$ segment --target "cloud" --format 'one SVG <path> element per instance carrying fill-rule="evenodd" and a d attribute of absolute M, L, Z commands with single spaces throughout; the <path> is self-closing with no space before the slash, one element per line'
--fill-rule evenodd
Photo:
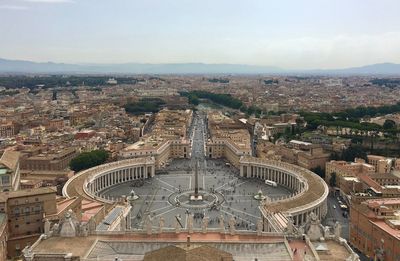
<path fill-rule="evenodd" d="M 73 0 L 24 0 L 25 2 L 38 3 L 47 3 L 51 4 L 66 3 L 75 3 L 75 1 Z"/>
<path fill-rule="evenodd" d="M 11 5 L 0 5 L 0 9 L 15 10 L 27 10 L 28 8 L 27 6 Z"/>

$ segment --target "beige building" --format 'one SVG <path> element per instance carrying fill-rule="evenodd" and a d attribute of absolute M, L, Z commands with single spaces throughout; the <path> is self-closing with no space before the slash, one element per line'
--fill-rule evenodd
<path fill-rule="evenodd" d="M 380 174 L 389 173 L 390 173 L 392 165 L 393 160 L 392 159 L 377 155 L 369 155 L 368 154 L 367 159 L 368 164 L 373 165 L 375 168 L 375 172 Z"/>
<path fill-rule="evenodd" d="M 215 139 L 211 140 L 206 143 L 206 151 L 207 157 L 212 158 L 223 158 L 227 159 L 230 163 L 236 167 L 239 167 L 239 161 L 242 156 L 251 156 L 251 149 L 248 147 L 242 147 L 238 145 L 230 139 L 226 138 L 227 139 Z"/>
<path fill-rule="evenodd" d="M 21 150 L 21 169 L 25 170 L 50 171 L 60 171 L 65 169 L 68 167 L 71 160 L 79 154 L 76 148 L 64 148 L 48 150 L 47 148 L 33 147 Z"/>
<path fill-rule="evenodd" d="M 325 153 L 322 148 L 323 147 L 317 146 L 310 148 L 310 150 L 308 151 L 301 151 L 298 153 L 297 160 L 297 165 L 309 169 L 314 169 L 321 166 L 321 170 L 325 168 L 325 164 L 329 159 L 329 153 Z"/>
<path fill-rule="evenodd" d="M 210 112 L 208 115 L 208 128 L 211 138 L 206 143 L 206 156 L 210 158 L 225 158 L 237 168 L 239 164 L 240 157 L 251 155 L 251 148 L 250 143 L 251 141 L 250 134 L 245 124 L 239 121 L 236 121 L 224 115 L 220 112 Z"/>
<path fill-rule="evenodd" d="M 160 168 L 166 164 L 172 159 L 177 158 L 190 158 L 191 154 L 191 145 L 189 141 L 185 139 L 175 140 L 169 140 L 161 138 L 158 138 L 154 136 L 150 136 L 145 138 L 140 141 L 121 150 L 119 154 L 123 159 L 136 158 L 154 157 L 156 164 L 156 168 Z"/>
<path fill-rule="evenodd" d="M 285 162 L 298 165 L 307 169 L 314 169 L 321 166 L 321 169 L 325 169 L 325 165 L 329 158 L 330 154 L 325 152 L 322 147 L 322 146 L 302 141 L 292 140 L 288 144 L 284 144 L 280 145 L 268 142 L 264 142 L 257 145 L 257 152 L 259 157 L 264 158 L 274 159 L 278 159 Z"/>
<path fill-rule="evenodd" d="M 154 125 L 152 128 L 152 134 L 158 136 L 168 139 L 177 139 L 186 138 L 188 129 L 192 121 L 193 115 L 193 110 L 168 110 L 164 109 L 155 115 Z"/>
<path fill-rule="evenodd" d="M 55 188 L 49 187 L 45 187 L 32 190 L 21 190 L 17 191 L 0 193 L 0 213 L 5 213 L 8 218 L 8 235 L 9 235 L 7 247 L 8 256 L 12 257 L 18 255 L 25 246 L 33 244 L 44 231 L 44 216 L 57 213 L 56 202 L 56 192 Z"/>
<path fill-rule="evenodd" d="M 143 137 L 137 142 L 124 148 L 119 151 L 119 156 L 124 159 L 135 158 L 154 157 L 156 164 L 156 168 L 159 168 L 167 164 L 170 159 L 179 158 L 191 158 L 191 145 L 190 141 L 187 137 L 188 129 L 192 121 L 193 114 L 191 110 L 162 110 L 155 116 L 154 125 L 150 134 Z"/>
<path fill-rule="evenodd" d="M 375 166 L 368 164 L 362 159 L 355 159 L 355 162 L 337 161 L 332 160 L 332 161 L 326 163 L 325 174 L 325 180 L 328 184 L 331 177 L 332 173 L 336 173 L 336 182 L 337 187 L 340 187 L 340 181 L 342 177 L 357 177 L 362 174 L 369 175 L 375 173 Z"/>

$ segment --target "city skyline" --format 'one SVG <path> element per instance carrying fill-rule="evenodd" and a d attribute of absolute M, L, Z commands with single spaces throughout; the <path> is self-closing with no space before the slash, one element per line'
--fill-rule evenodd
<path fill-rule="evenodd" d="M 386 62 L 400 63 L 400 27 L 396 13 L 400 6 L 397 1 L 317 1 L 311 0 L 294 3 L 287 1 L 274 2 L 252 1 L 244 3 L 237 1 L 201 1 L 119 1 L 111 3 L 107 1 L 77 0 L 1 0 L 0 5 L 0 34 L 4 36 L 0 45 L 0 58 L 42 62 L 83 63 L 179 63 L 244 64 L 266 66 L 274 66 L 289 69 L 335 69 L 353 67 Z"/>

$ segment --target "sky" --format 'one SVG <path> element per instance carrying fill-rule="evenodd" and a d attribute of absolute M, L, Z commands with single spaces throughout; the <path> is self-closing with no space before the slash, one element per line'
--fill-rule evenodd
<path fill-rule="evenodd" d="M 385 62 L 400 63 L 400 0 L 196 0 L 0 0 L 0 58 L 15 59 L 43 62 L 84 63 L 186 63 L 190 62 L 242 64 L 273 66 L 288 69 L 328 69 L 352 67 Z"/>

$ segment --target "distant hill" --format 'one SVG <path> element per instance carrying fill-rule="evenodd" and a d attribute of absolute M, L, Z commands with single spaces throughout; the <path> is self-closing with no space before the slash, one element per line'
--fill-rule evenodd
<path fill-rule="evenodd" d="M 251 74 L 274 73 L 279 73 L 284 71 L 279 68 L 264 66 L 257 66 L 234 64 L 215 64 L 193 63 L 161 64 L 144 64 L 136 63 L 114 64 L 83 65 L 56 63 L 49 62 L 47 63 L 40 63 L 28 61 L 11 60 L 1 59 L 0 57 L 0 73 L 94 73 L 110 73 L 133 74 Z"/>
<path fill-rule="evenodd" d="M 334 72 L 350 74 L 380 74 L 399 75 L 400 77 L 400 64 L 388 63 L 379 63 L 381 64 L 365 65 L 367 66 L 349 68 L 347 69 L 338 70 L 334 70 Z"/>
<path fill-rule="evenodd" d="M 68 71 L 78 71 L 82 69 L 75 65 L 52 63 L 53 62 L 43 63 L 38 63 L 29 61 L 15 60 L 0 59 L 0 72 L 5 73 L 48 73 Z"/>
<path fill-rule="evenodd" d="M 9 60 L 0 58 L 0 73 L 4 74 L 8 73 L 13 74 L 36 73 L 53 74 L 122 74 L 277 74 L 286 75 L 305 74 L 328 75 L 400 75 L 400 64 L 388 63 L 376 64 L 359 67 L 333 70 L 287 70 L 276 67 L 268 66 L 259 66 L 235 64 L 215 64 L 193 63 L 159 64 L 146 64 L 136 63 L 114 64 L 97 64 L 91 65 L 73 64 L 55 63 L 51 62 L 43 63 L 19 60 Z"/>
<path fill-rule="evenodd" d="M 305 73 L 311 74 L 315 74 L 342 75 L 395 75 L 400 76 L 400 64 L 388 63 L 382 63 L 378 64 L 375 64 L 358 67 L 354 67 L 342 69 L 322 70 L 316 70 L 302 71 Z"/>

